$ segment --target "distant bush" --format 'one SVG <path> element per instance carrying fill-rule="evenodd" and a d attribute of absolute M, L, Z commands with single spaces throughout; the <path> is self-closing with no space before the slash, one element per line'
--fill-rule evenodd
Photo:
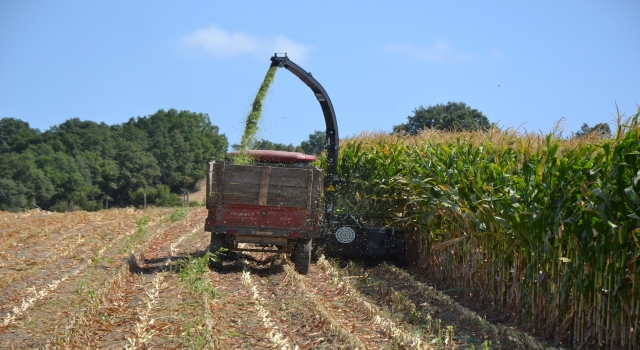
<path fill-rule="evenodd" d="M 157 195 L 157 189 L 153 187 L 146 187 L 142 188 L 139 188 L 135 191 L 131 191 L 129 194 L 132 205 L 141 206 L 144 204 L 144 196 L 146 193 L 146 199 L 147 205 L 151 204 L 155 204 L 155 199 Z"/>
<path fill-rule="evenodd" d="M 129 193 L 131 199 L 131 203 L 138 206 L 142 206 L 144 203 L 144 196 L 146 192 L 146 201 L 147 205 L 153 205 L 167 207 L 179 206 L 183 203 L 179 195 L 171 192 L 169 187 L 165 185 L 159 185 L 156 187 L 147 187 L 138 189 Z"/>
<path fill-rule="evenodd" d="M 69 207 L 68 202 L 64 201 L 58 201 L 52 206 L 50 208 L 51 211 L 63 213 L 68 211 Z"/>
<path fill-rule="evenodd" d="M 176 194 L 170 192 L 170 188 L 165 185 L 159 185 L 156 187 L 157 191 L 155 199 L 155 204 L 159 206 L 169 207 L 178 206 L 182 204 L 181 198 Z"/>
<path fill-rule="evenodd" d="M 75 206 L 74 210 L 96 211 L 98 211 L 104 209 L 104 203 L 100 200 L 96 200 L 92 201 L 88 200 L 80 203 L 76 206 Z"/>

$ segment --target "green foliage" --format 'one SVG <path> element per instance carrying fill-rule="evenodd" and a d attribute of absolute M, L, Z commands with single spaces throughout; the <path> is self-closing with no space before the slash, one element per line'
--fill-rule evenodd
<path fill-rule="evenodd" d="M 135 221 L 136 226 L 138 231 L 143 231 L 144 229 L 149 223 L 151 219 L 151 217 L 147 216 L 143 216 L 145 217 L 140 218 Z"/>
<path fill-rule="evenodd" d="M 42 134 L 41 139 L 47 144 L 51 145 L 56 152 L 62 152 L 74 157 L 85 152 L 89 152 L 97 154 L 104 158 L 113 158 L 116 143 L 114 131 L 109 126 L 104 123 L 98 123 L 91 121 L 82 121 L 78 118 L 72 118 L 57 126 L 54 126 Z"/>
<path fill-rule="evenodd" d="M 51 181 L 36 164 L 34 155 L 30 152 L 22 153 L 8 153 L 0 154 L 0 179 L 6 180 L 4 185 L 5 189 L 4 196 L 0 201 L 1 210 L 21 210 L 30 208 L 31 201 L 35 200 L 37 204 L 47 203 L 54 194 L 54 186 Z M 24 197 L 24 201 L 13 196 Z M 9 190 L 11 186 L 15 186 L 15 190 Z"/>
<path fill-rule="evenodd" d="M 27 200 L 25 195 L 26 189 L 19 183 L 14 182 L 13 180 L 4 178 L 0 178 L 0 210 L 17 212 L 15 211 L 22 211 L 27 205 Z"/>
<path fill-rule="evenodd" d="M 128 122 L 113 126 L 73 118 L 42 133 L 30 128 L 29 124 L 13 118 L 0 119 L 0 177 L 4 191 L 0 204 L 2 210 L 27 210 L 34 199 L 39 208 L 64 210 L 72 198 L 77 209 L 98 210 L 103 208 L 105 195 L 111 199 L 110 206 L 117 205 L 138 204 L 140 192 L 153 187 L 155 191 L 148 202 L 163 206 L 173 206 L 181 204 L 180 198 L 172 192 L 195 188 L 197 181 L 204 177 L 205 168 L 203 164 L 211 160 L 222 159 L 226 153 L 227 139 L 211 122 L 207 115 L 172 109 L 166 112 L 162 110 L 148 117 L 131 118 Z"/>
<path fill-rule="evenodd" d="M 62 213 L 67 212 L 69 209 L 69 203 L 66 201 L 59 201 L 49 207 L 50 211 Z"/>
<path fill-rule="evenodd" d="M 172 191 L 177 192 L 184 188 L 191 189 L 205 176 L 205 169 L 204 164 L 210 160 L 221 159 L 225 156 L 228 143 L 226 137 L 220 134 L 217 126 L 212 125 L 208 115 L 171 109 L 167 111 L 161 110 L 148 117 L 132 119 L 123 125 L 123 130 L 130 141 L 139 140 L 153 156 L 157 160 L 160 176 L 157 180 L 163 184 L 168 185 Z"/>
<path fill-rule="evenodd" d="M 164 185 L 159 185 L 156 187 L 141 187 L 134 191 L 130 192 L 131 203 L 138 206 L 142 206 L 144 203 L 144 195 L 146 192 L 146 199 L 147 205 L 153 205 L 165 207 L 172 207 L 182 205 L 181 197 L 176 194 L 171 192 L 169 187 Z"/>
<path fill-rule="evenodd" d="M 185 348 L 194 349 L 201 349 L 214 348 L 213 344 L 207 339 L 209 335 L 207 330 L 199 316 L 197 316 L 194 320 L 195 325 L 188 327 L 185 333 L 183 343 Z"/>
<path fill-rule="evenodd" d="M 39 131 L 36 129 L 31 129 L 28 123 L 14 118 L 4 118 L 0 120 L 0 153 L 11 152 L 21 152 L 26 149 L 31 142 L 39 135 Z"/>
<path fill-rule="evenodd" d="M 170 192 L 170 187 L 163 185 L 158 185 L 156 188 L 156 195 L 154 199 L 154 203 L 159 206 L 168 207 L 172 207 L 177 206 L 182 204 L 181 198 L 177 194 Z"/>
<path fill-rule="evenodd" d="M 408 117 L 407 123 L 394 126 L 394 132 L 403 132 L 414 135 L 426 128 L 451 131 L 470 130 L 483 130 L 488 129 L 491 125 L 488 119 L 478 109 L 472 109 L 463 102 L 449 102 L 445 105 L 439 104 L 425 108 L 422 105 L 413 111 L 414 115 Z"/>
<path fill-rule="evenodd" d="M 300 146 L 305 154 L 316 155 L 320 155 L 325 148 L 326 140 L 326 133 L 323 131 L 316 131 L 309 135 L 309 139 L 307 141 L 303 141 Z"/>
<path fill-rule="evenodd" d="M 117 198 L 126 198 L 127 194 L 131 191 L 141 187 L 146 187 L 158 182 L 160 175 L 160 171 L 157 159 L 149 152 L 143 149 L 141 145 L 135 142 L 122 140 L 117 146 L 116 160 L 119 171 L 116 179 L 117 189 L 113 192 L 113 196 Z"/>
<path fill-rule="evenodd" d="M 536 138 L 511 138 L 507 134 L 483 141 L 481 132 L 473 134 L 476 139 L 453 136 L 444 141 L 411 142 L 394 136 L 386 138 L 354 139 L 341 148 L 340 176 L 348 181 L 341 191 L 341 210 L 360 216 L 386 217 L 387 223 L 403 226 L 410 232 L 419 232 L 415 239 L 424 242 L 427 254 L 422 259 L 431 262 L 431 273 L 456 285 L 471 290 L 482 290 L 486 301 L 508 312 L 516 312 L 521 321 L 549 333 L 562 324 L 573 324 L 578 334 L 594 337 L 608 329 L 626 329 L 639 321 L 639 315 L 626 312 L 640 307 L 640 268 L 640 125 L 636 116 L 620 127 L 615 137 L 596 144 L 574 143 L 571 147 L 561 148 L 564 141 L 551 136 Z M 607 339 L 607 347 L 616 348 L 635 341 L 620 333 Z M 574 337 L 576 332 L 563 332 L 559 337 Z M 598 318 L 590 325 L 584 322 L 589 316 Z M 570 339 L 578 344 L 587 338 Z"/>
<path fill-rule="evenodd" d="M 146 228 L 150 221 L 152 217 L 146 216 L 141 218 L 140 218 L 135 221 L 136 227 L 136 232 L 132 235 L 126 235 L 124 238 L 124 242 L 123 247 L 120 251 L 121 254 L 127 252 L 131 252 L 132 248 L 144 241 L 145 238 L 148 232 Z"/>
<path fill-rule="evenodd" d="M 170 221 L 172 222 L 176 222 L 184 219 L 185 217 L 186 219 L 187 214 L 186 210 L 183 208 L 175 208 L 173 212 L 171 213 L 170 217 Z"/>
<path fill-rule="evenodd" d="M 86 179 L 80 171 L 78 164 L 74 158 L 62 152 L 51 152 L 51 153 L 40 155 L 34 160 L 37 166 L 47 177 L 54 189 L 50 202 L 66 201 L 73 199 L 79 199 L 84 198 L 88 195 L 90 187 Z"/>
<path fill-rule="evenodd" d="M 94 211 L 98 211 L 104 209 L 104 205 L 105 203 L 101 200 L 82 200 L 76 204 L 76 210 Z"/>
<path fill-rule="evenodd" d="M 189 257 L 187 262 L 181 261 L 174 265 L 173 268 L 178 271 L 180 280 L 188 286 L 190 292 L 194 294 L 205 294 L 210 298 L 214 299 L 220 296 L 219 292 L 217 291 L 206 277 L 209 270 L 209 263 L 210 259 L 217 259 L 215 254 L 207 253 L 201 257 Z"/>
<path fill-rule="evenodd" d="M 610 137 L 612 136 L 612 132 L 608 123 L 598 123 L 593 127 L 589 127 L 587 123 L 583 123 L 581 129 L 575 134 L 578 138 L 592 133 L 595 133 L 599 135 L 603 138 Z"/>
<path fill-rule="evenodd" d="M 130 192 L 129 196 L 130 196 L 131 203 L 138 206 L 142 206 L 144 203 L 144 197 L 146 193 L 146 201 L 147 205 L 151 205 L 156 203 L 156 199 L 158 191 L 155 187 L 141 187 L 134 191 Z"/>

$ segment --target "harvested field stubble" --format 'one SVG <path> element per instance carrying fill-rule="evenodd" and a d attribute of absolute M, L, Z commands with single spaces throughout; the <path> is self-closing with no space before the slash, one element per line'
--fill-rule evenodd
<path fill-rule="evenodd" d="M 156 342 L 158 337 L 168 337 L 173 345 L 182 343 L 174 333 L 175 327 L 166 327 L 161 318 L 153 317 L 158 307 L 166 312 L 168 305 L 174 305 L 174 299 L 165 300 L 180 293 L 174 293 L 177 287 L 180 292 L 184 288 L 169 270 L 177 250 L 177 246 L 186 238 L 198 232 L 202 215 L 201 211 L 195 213 L 184 221 L 173 224 L 166 223 L 169 227 L 156 233 L 151 241 L 143 242 L 129 258 L 123 269 L 127 271 L 103 292 L 96 302 L 92 309 L 74 329 L 73 336 L 60 343 L 76 345 L 89 344 L 97 348 L 114 347 L 138 348 Z M 143 255 L 152 257 L 150 261 L 141 265 L 135 257 Z M 158 255 L 166 252 L 166 257 Z M 103 325 L 96 329 L 95 324 Z M 150 246 L 155 250 L 149 250 Z"/>
<path fill-rule="evenodd" d="M 34 302 L 43 298 L 56 289 L 59 284 L 83 271 L 93 263 L 92 259 L 99 259 L 110 245 L 133 232 L 133 222 L 137 217 L 132 209 L 113 216 L 119 220 L 106 223 L 98 233 L 81 231 L 70 233 L 66 231 L 59 235 L 53 234 L 52 240 L 46 240 L 47 244 L 35 243 L 36 251 L 32 253 L 28 248 L 24 252 L 24 260 L 35 261 L 29 269 L 4 275 L 0 283 L 0 300 L 2 304 L 0 311 L 4 313 L 3 326 L 7 325 Z M 38 254 L 41 250 L 49 252 L 44 259 L 30 259 L 29 256 Z M 75 237 L 69 241 L 64 239 L 55 240 L 56 236 L 69 237 Z M 33 226 L 39 225 L 36 220 Z"/>
<path fill-rule="evenodd" d="M 154 237 L 157 233 L 162 231 L 168 210 L 157 209 L 147 211 L 119 210 L 109 213 L 113 221 L 105 223 L 103 228 L 110 228 L 108 238 L 104 243 L 97 239 L 100 235 L 93 232 L 83 232 L 78 233 L 87 237 L 78 247 L 78 254 L 67 264 L 44 264 L 34 269 L 33 273 L 11 283 L 0 292 L 5 298 L 3 320 L 4 326 L 0 328 L 0 344 L 12 344 L 17 347 L 38 347 L 64 338 L 73 331 L 73 326 L 93 305 L 104 294 L 104 290 L 128 271 L 127 254 L 122 252 L 126 237 L 136 235 L 136 231 L 141 228 L 135 221 L 149 216 L 151 227 L 147 239 Z M 64 251 L 68 248 L 61 244 L 66 242 L 49 241 L 50 250 Z M 34 225 L 40 224 L 35 220 Z"/>
<path fill-rule="evenodd" d="M 59 259 L 40 260 L 31 270 L 33 279 L 27 275 L 11 280 L 0 292 L 8 296 L 10 289 L 18 294 L 4 306 L 0 328 L 0 348 L 40 348 L 63 349 L 90 348 L 148 349 L 165 348 L 218 349 L 420 349 L 424 348 L 451 349 L 483 348 L 464 332 L 471 327 L 460 323 L 476 321 L 463 318 L 460 305 L 445 309 L 463 320 L 453 324 L 432 316 L 430 328 L 424 328 L 429 321 L 425 311 L 444 307 L 436 301 L 425 297 L 416 300 L 417 283 L 388 265 L 367 270 L 353 265 L 343 268 L 321 258 L 306 276 L 300 275 L 283 255 L 253 253 L 241 253 L 236 261 L 224 261 L 219 272 L 208 269 L 209 234 L 202 230 L 207 209 L 187 210 L 185 218 L 172 222 L 172 209 L 156 209 L 144 211 L 127 210 L 102 213 L 93 217 L 97 222 L 86 221 L 95 214 L 79 213 L 85 224 L 77 226 L 81 232 L 72 232 L 67 225 L 58 225 L 59 231 L 49 234 L 70 238 L 79 234 L 83 239 L 38 240 L 34 247 L 38 252 L 49 249 L 64 252 Z M 504 348 L 503 331 L 499 336 L 490 332 L 482 339 Z M 33 223 L 50 222 L 50 216 L 43 215 Z M 381 281 L 387 286 L 384 292 L 380 291 Z M 89 233 L 82 230 L 87 227 L 95 227 Z M 78 256 L 70 260 L 63 256 Z"/>

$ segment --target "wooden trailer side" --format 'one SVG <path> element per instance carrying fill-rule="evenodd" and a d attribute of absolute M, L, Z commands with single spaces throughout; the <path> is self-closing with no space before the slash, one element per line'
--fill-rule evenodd
<path fill-rule="evenodd" d="M 238 204 L 245 205 L 288 207 L 305 208 L 310 210 L 319 208 L 322 191 L 322 171 L 318 169 L 293 168 L 264 166 L 243 166 L 211 162 L 209 166 L 207 182 L 208 203 L 213 206 Z"/>

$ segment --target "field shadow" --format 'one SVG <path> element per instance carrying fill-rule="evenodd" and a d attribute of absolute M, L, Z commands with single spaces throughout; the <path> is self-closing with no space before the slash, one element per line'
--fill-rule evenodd
<path fill-rule="evenodd" d="M 193 258 L 200 258 L 206 254 L 206 250 L 200 250 L 193 252 L 189 252 L 185 254 L 175 255 L 169 255 L 152 259 L 148 259 L 143 256 L 139 256 L 132 253 L 126 260 L 130 273 L 141 274 L 152 274 L 164 271 L 178 271 L 175 267 Z"/>
<path fill-rule="evenodd" d="M 244 252 L 231 252 L 231 256 L 224 259 L 221 267 L 215 269 L 218 274 L 230 274 L 241 273 L 244 271 L 263 277 L 274 275 L 284 272 L 284 266 L 287 262 L 287 258 L 283 254 Z"/>

